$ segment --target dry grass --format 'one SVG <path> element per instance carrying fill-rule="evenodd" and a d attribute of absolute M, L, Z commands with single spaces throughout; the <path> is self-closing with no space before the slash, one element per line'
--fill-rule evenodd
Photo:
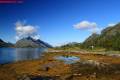
<path fill-rule="evenodd" d="M 92 53 L 87 54 L 75 53 L 71 53 L 55 52 L 57 53 L 52 52 L 50 53 L 45 53 L 45 55 L 41 58 L 43 59 L 37 60 L 26 61 L 20 62 L 9 64 L 1 65 L 0 68 L 0 80 L 17 80 L 18 77 L 24 75 L 24 74 L 29 75 L 33 77 L 38 76 L 36 77 L 41 77 L 46 76 L 53 77 L 57 76 L 61 79 L 66 80 L 120 80 L 119 74 L 120 76 L 120 58 L 118 57 L 112 57 L 103 55 L 91 54 Z M 71 65 L 65 64 L 62 62 L 55 60 L 53 57 L 58 55 L 72 55 L 80 57 L 80 61 L 77 63 Z M 106 63 L 112 65 L 112 67 L 110 66 L 100 67 L 100 68 L 92 65 L 84 64 L 84 65 L 80 63 L 81 61 L 82 60 L 92 60 L 96 61 L 100 63 Z M 47 72 L 44 67 L 47 67 L 45 66 L 49 67 L 49 69 Z"/>

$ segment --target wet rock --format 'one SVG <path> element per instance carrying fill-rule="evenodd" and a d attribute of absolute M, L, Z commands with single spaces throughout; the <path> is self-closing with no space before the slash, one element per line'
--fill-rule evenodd
<path fill-rule="evenodd" d="M 61 75 L 54 75 L 59 77 Z"/>
<path fill-rule="evenodd" d="M 23 75 L 18 76 L 17 80 L 31 80 L 29 76 L 27 74 L 23 74 Z"/>
<path fill-rule="evenodd" d="M 52 63 L 47 63 L 49 64 L 46 64 L 40 67 L 41 68 L 37 70 L 41 71 L 49 71 L 51 69 L 56 65 Z"/>
<path fill-rule="evenodd" d="M 38 71 L 49 71 L 50 67 L 40 67 L 42 68 L 38 69 Z"/>
<path fill-rule="evenodd" d="M 89 62 L 87 63 L 95 66 L 99 66 L 101 64 L 98 62 L 93 60 L 89 60 L 86 62 Z"/>
<path fill-rule="evenodd" d="M 72 80 L 73 78 L 73 74 L 68 74 L 70 75 L 64 75 L 66 76 L 62 77 L 62 80 Z"/>
<path fill-rule="evenodd" d="M 116 71 L 115 74 L 120 74 L 120 71 Z"/>
<path fill-rule="evenodd" d="M 96 78 L 96 72 L 94 72 L 91 76 L 92 78 Z"/>
<path fill-rule="evenodd" d="M 82 74 L 80 73 L 78 74 L 73 74 L 73 76 L 82 76 Z"/>
<path fill-rule="evenodd" d="M 83 65 L 86 64 L 92 65 L 95 66 L 100 66 L 100 63 L 96 61 L 92 60 L 89 60 L 81 62 Z"/>
<path fill-rule="evenodd" d="M 108 56 L 116 57 L 120 57 L 120 54 L 109 54 Z"/>
<path fill-rule="evenodd" d="M 100 63 L 100 66 L 103 68 L 110 65 L 109 63 Z"/>

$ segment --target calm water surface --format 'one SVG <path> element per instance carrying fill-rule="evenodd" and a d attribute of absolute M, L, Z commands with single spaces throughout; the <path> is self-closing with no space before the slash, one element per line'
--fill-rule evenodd
<path fill-rule="evenodd" d="M 80 58 L 76 56 L 55 56 L 56 61 L 57 60 L 64 61 L 65 64 L 70 64 L 75 63 L 80 60 Z"/>
<path fill-rule="evenodd" d="M 13 62 L 27 60 L 37 59 L 41 57 L 42 53 L 47 49 L 41 48 L 0 48 L 0 64 L 10 63 Z"/>

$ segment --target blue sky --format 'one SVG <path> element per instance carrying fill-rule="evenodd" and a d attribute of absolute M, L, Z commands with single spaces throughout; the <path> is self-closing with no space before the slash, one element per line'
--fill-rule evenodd
<path fill-rule="evenodd" d="M 83 21 L 87 21 L 90 23 L 95 23 L 97 28 L 100 29 L 102 29 L 108 26 L 108 24 L 115 24 L 119 22 L 120 22 L 120 0 L 23 0 L 23 3 L 3 4 L 0 3 L 0 38 L 4 39 L 3 40 L 15 43 L 17 41 L 15 40 L 16 32 L 15 27 L 16 29 L 15 23 L 19 21 L 24 22 L 28 25 L 36 26 L 37 32 L 40 36 L 40 39 L 49 43 L 53 45 L 59 45 L 68 42 L 83 42 L 86 38 L 92 34 L 92 32 L 91 31 L 87 29 L 76 28 L 72 25 L 75 25 L 80 23 Z"/>

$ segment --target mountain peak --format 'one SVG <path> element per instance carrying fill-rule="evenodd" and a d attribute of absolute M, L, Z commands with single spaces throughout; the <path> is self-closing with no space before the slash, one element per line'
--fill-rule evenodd
<path fill-rule="evenodd" d="M 25 39 L 29 40 L 33 40 L 34 39 L 30 36 L 26 37 Z"/>
<path fill-rule="evenodd" d="M 22 47 L 20 48 L 26 47 L 30 47 L 34 48 L 43 47 L 49 48 L 51 46 L 49 44 L 41 40 L 40 39 L 36 40 L 29 36 L 28 37 L 18 40 L 15 45 L 17 47 Z"/>

